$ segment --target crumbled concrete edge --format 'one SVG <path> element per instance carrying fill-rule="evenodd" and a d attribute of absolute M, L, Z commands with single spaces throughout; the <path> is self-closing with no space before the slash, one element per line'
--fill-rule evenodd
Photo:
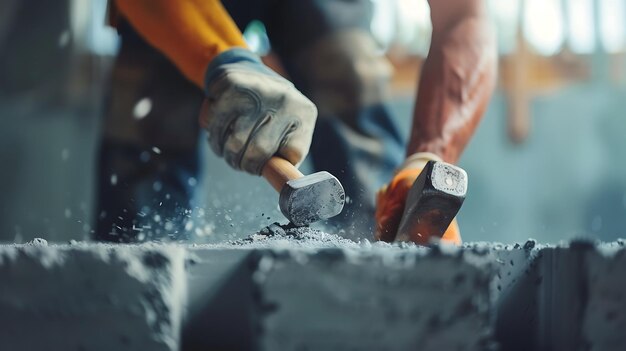
<path fill-rule="evenodd" d="M 39 328 L 38 338 L 26 338 L 19 331 L 0 337 L 0 348 L 16 349 L 27 345 L 41 347 L 52 345 L 70 348 L 81 347 L 92 350 L 96 350 L 126 347 L 130 349 L 178 350 L 182 316 L 187 293 L 184 264 L 185 260 L 185 250 L 179 247 L 153 244 L 139 245 L 78 244 L 68 245 L 47 245 L 44 241 L 38 240 L 22 245 L 0 245 L 0 276 L 5 284 L 0 285 L 0 310 L 14 315 L 13 324 Z M 112 321 L 120 334 L 105 338 L 102 331 Z M 60 323 L 71 323 L 74 330 L 64 330 Z M 10 333 L 11 327 L 0 329 L 0 334 Z M 38 289 L 32 284 L 45 284 L 47 289 Z M 112 290 L 107 284 L 117 284 Z M 113 321 L 106 319 L 115 317 Z"/>

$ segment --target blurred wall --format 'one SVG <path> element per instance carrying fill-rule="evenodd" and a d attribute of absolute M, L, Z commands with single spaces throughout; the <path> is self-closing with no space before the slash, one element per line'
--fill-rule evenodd
<path fill-rule="evenodd" d="M 526 142 L 520 145 L 513 145 L 507 140 L 505 120 L 506 107 L 501 95 L 496 96 L 478 132 L 461 163 L 470 175 L 470 192 L 460 220 L 466 238 L 473 240 L 520 241 L 532 237 L 548 243 L 581 236 L 609 240 L 626 236 L 626 166 L 624 162 L 626 154 L 626 99 L 626 89 L 603 85 L 588 84 L 569 88 L 533 101 L 531 105 L 533 130 Z"/>

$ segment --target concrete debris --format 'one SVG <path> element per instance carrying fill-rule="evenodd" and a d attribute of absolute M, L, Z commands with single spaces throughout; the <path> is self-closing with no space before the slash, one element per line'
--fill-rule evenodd
<path fill-rule="evenodd" d="M 25 245 L 0 245 L 0 349 L 171 350 L 253 349 L 414 350 L 487 350 L 498 347 L 502 350 L 626 350 L 626 248 L 623 241 L 602 244 L 581 240 L 561 245 L 541 245 L 532 240 L 522 244 L 469 243 L 460 248 L 438 244 L 428 248 L 407 244 L 355 242 L 308 228 L 298 228 L 275 223 L 244 240 L 214 245 L 103 245 L 75 242 L 65 245 L 47 245 L 39 240 Z"/>
<path fill-rule="evenodd" d="M 26 243 L 26 245 L 44 246 L 48 246 L 48 242 L 44 239 L 40 238 L 34 238 L 34 239 Z"/>
<path fill-rule="evenodd" d="M 526 241 L 526 242 L 523 246 L 524 249 L 527 250 L 532 250 L 536 245 L 537 244 L 535 240 L 534 239 L 530 239 Z"/>
<path fill-rule="evenodd" d="M 231 242 L 227 244 L 249 249 L 256 248 L 284 248 L 286 249 L 295 247 L 316 249 L 333 247 L 338 248 L 351 248 L 358 249 L 360 245 L 351 240 L 308 227 L 299 227 L 295 226 L 290 223 L 282 225 L 276 222 L 262 229 L 257 233 L 253 234 L 247 238 Z M 222 244 L 217 246 L 223 247 Z"/>

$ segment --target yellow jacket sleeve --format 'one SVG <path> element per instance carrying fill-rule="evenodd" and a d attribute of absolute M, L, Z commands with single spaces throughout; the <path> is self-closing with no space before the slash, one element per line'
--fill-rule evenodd
<path fill-rule="evenodd" d="M 215 56 L 233 47 L 247 47 L 242 34 L 219 0 L 116 0 L 115 4 L 123 17 L 127 19 L 144 39 L 167 56 L 181 71 L 186 77 L 202 89 L 204 85 L 204 75 L 208 64 Z"/>

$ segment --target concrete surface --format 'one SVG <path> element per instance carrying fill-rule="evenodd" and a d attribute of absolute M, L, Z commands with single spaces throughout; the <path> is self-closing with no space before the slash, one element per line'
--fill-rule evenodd
<path fill-rule="evenodd" d="M 436 245 L 430 248 L 351 241 L 316 231 L 279 230 L 275 228 L 242 240 L 216 245 L 108 245 L 76 244 L 47 246 L 45 242 L 0 246 L 0 349 L 36 350 L 45 345 L 46 349 L 187 350 L 331 350 L 626 350 L 626 249 L 623 241 L 607 244 L 580 241 L 548 247 L 532 241 L 515 245 L 471 243 L 459 248 Z"/>
<path fill-rule="evenodd" d="M 185 251 L 179 247 L 146 245 L 138 246 L 117 246 L 85 244 L 49 246 L 42 240 L 24 245 L 0 246 L 0 350 L 177 350 L 185 296 L 184 263 Z"/>
<path fill-rule="evenodd" d="M 496 249 L 498 271 L 492 287 L 494 302 L 494 322 L 496 338 L 503 350 L 626 350 L 626 283 L 626 248 L 622 240 L 612 243 L 599 243 L 583 240 L 557 245 L 545 246 L 529 241 L 525 245 L 505 246 Z"/>
<path fill-rule="evenodd" d="M 334 235 L 312 230 L 284 229 L 273 226 L 247 239 L 220 245 L 197 245 L 189 248 L 188 278 L 189 294 L 189 307 L 183 339 L 183 350 L 227 349 L 294 350 L 403 350 L 407 349 L 436 350 L 448 349 L 481 350 L 493 341 L 490 324 L 489 283 L 494 273 L 490 253 L 445 247 L 430 249 L 407 245 L 396 246 L 383 243 L 353 242 Z"/>
<path fill-rule="evenodd" d="M 493 275 L 489 258 L 469 251 L 442 252 L 415 248 L 370 248 L 357 251 L 328 249 L 312 253 L 291 251 L 263 253 L 253 279 L 259 294 L 259 342 L 262 350 L 483 350 L 492 340 L 489 318 L 489 282 Z"/>
<path fill-rule="evenodd" d="M 610 244 L 605 244 L 587 251 L 584 257 L 585 263 L 585 277 L 587 289 L 584 296 L 586 302 L 581 327 L 581 337 L 589 347 L 588 349 L 594 351 L 617 350 L 626 349 L 626 251 L 624 240 Z"/>
<path fill-rule="evenodd" d="M 491 285 L 492 297 L 492 305 L 495 311 L 492 315 L 496 338 L 504 350 L 532 350 L 536 343 L 537 307 L 538 309 L 540 277 L 535 267 L 541 259 L 541 250 L 545 247 L 539 247 L 534 241 L 530 240 L 523 244 L 508 245 L 476 244 L 494 251 L 496 258 L 496 266 L 497 272 Z"/>

